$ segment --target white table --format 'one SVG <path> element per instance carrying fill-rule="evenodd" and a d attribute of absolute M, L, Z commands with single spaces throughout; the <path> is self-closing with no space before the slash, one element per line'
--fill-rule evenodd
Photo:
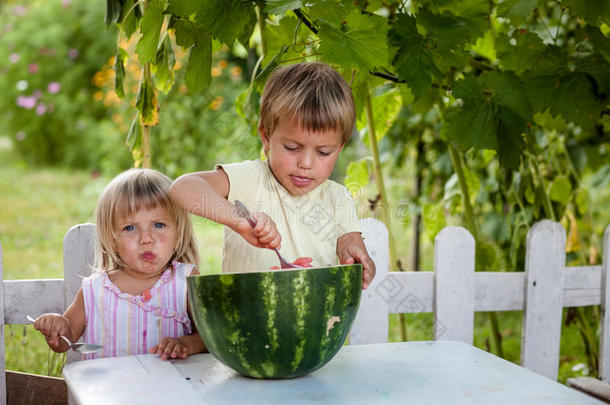
<path fill-rule="evenodd" d="M 187 359 L 163 362 L 154 355 L 143 355 L 82 361 L 65 365 L 64 374 L 71 395 L 79 404 L 170 404 L 306 404 L 310 403 L 333 404 L 507 404 L 514 405 L 543 404 L 556 405 L 599 404 L 603 403 L 591 397 L 467 344 L 452 341 L 393 343 L 343 347 L 327 365 L 307 376 L 286 380 L 258 380 L 240 376 L 219 362 L 210 354 L 195 355 Z"/>

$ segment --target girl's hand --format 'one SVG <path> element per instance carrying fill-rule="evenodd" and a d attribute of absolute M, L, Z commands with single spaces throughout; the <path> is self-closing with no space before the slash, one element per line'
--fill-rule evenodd
<path fill-rule="evenodd" d="M 38 316 L 34 323 L 34 328 L 43 334 L 49 347 L 56 352 L 63 352 L 67 351 L 69 347 L 64 340 L 59 338 L 60 334 L 72 339 L 70 327 L 70 324 L 67 318 L 62 315 L 53 313 L 49 313 Z"/>
<path fill-rule="evenodd" d="M 260 212 L 251 213 L 251 215 L 255 223 L 254 229 L 246 219 L 240 218 L 233 229 L 251 244 L 256 247 L 272 249 L 280 249 L 281 237 L 274 222 L 267 214 Z"/>
<path fill-rule="evenodd" d="M 170 359 L 184 359 L 188 357 L 188 349 L 176 338 L 165 337 L 159 344 L 154 347 L 150 349 L 150 353 L 156 354 L 160 356 L 163 361 Z"/>

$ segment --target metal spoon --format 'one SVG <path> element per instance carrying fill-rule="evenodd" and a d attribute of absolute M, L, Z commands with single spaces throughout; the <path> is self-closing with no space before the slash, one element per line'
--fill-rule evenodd
<path fill-rule="evenodd" d="M 104 346 L 94 344 L 77 342 L 78 343 L 73 343 L 66 337 L 60 334 L 59 337 L 66 341 L 72 350 L 76 351 L 83 354 L 92 353 L 101 350 Z M 26 315 L 27 320 L 33 323 L 36 321 L 30 315 Z"/>
<path fill-rule="evenodd" d="M 237 210 L 237 214 L 248 221 L 252 228 L 255 228 L 256 224 L 253 218 L 252 218 L 248 209 L 241 201 L 235 200 L 234 204 Z M 279 258 L 280 264 L 281 269 L 292 268 L 302 268 L 304 267 L 290 263 L 282 257 L 280 253 L 277 248 L 273 249 Z"/>

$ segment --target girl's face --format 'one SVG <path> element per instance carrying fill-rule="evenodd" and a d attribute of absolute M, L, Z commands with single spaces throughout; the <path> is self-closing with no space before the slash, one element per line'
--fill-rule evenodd
<path fill-rule="evenodd" d="M 291 120 L 286 119 L 280 121 L 270 137 L 262 127 L 260 135 L 269 159 L 271 170 L 276 178 L 291 195 L 303 195 L 313 190 L 329 178 L 335 165 L 337 159 L 343 147 L 341 135 L 338 131 L 314 132 L 305 130 Z"/>
<path fill-rule="evenodd" d="M 117 222 L 114 230 L 118 237 L 116 242 L 118 253 L 125 266 L 122 270 L 134 278 L 146 278 L 160 275 L 164 270 L 174 251 L 177 241 L 177 224 L 166 208 L 159 206 L 150 210 L 144 208 L 132 215 L 126 217 Z"/>

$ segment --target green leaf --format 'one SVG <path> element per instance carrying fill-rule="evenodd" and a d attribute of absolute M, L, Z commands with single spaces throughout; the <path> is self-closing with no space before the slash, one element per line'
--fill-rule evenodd
<path fill-rule="evenodd" d="M 498 3 L 497 14 L 500 17 L 504 17 L 510 19 L 515 26 L 521 25 L 538 5 L 538 0 L 504 0 Z"/>
<path fill-rule="evenodd" d="M 179 17 L 188 18 L 197 12 L 198 1 L 186 0 L 170 0 L 167 8 L 167 12 Z"/>
<path fill-rule="evenodd" d="M 576 38 L 581 44 L 585 43 L 592 53 L 596 52 L 600 54 L 604 57 L 606 61 L 610 63 L 610 39 L 605 36 L 599 29 L 588 25 L 576 31 Z"/>
<path fill-rule="evenodd" d="M 303 4 L 302 0 L 266 0 L 264 11 L 271 14 L 279 15 L 283 15 L 287 11 L 302 8 Z"/>
<path fill-rule="evenodd" d="M 204 31 L 196 28 L 194 22 L 181 20 L 176 20 L 174 25 L 176 40 L 177 45 L 178 45 L 185 49 L 190 47 L 196 42 L 196 38 L 201 35 L 202 36 L 206 35 Z"/>
<path fill-rule="evenodd" d="M 512 73 L 493 71 L 477 77 L 471 74 L 465 75 L 464 79 L 457 81 L 454 86 L 453 91 L 454 96 L 463 100 L 463 105 L 461 109 L 451 112 L 447 117 L 447 123 L 446 130 L 449 137 L 456 140 L 463 148 L 473 147 L 477 149 L 495 149 L 498 153 L 501 165 L 508 168 L 516 168 L 519 164 L 524 145 L 523 139 L 521 134 L 527 130 L 527 122 L 531 121 L 531 108 L 521 83 Z"/>
<path fill-rule="evenodd" d="M 314 19 L 320 21 L 324 21 L 332 25 L 334 22 L 337 28 L 350 12 L 354 10 L 353 4 L 351 1 L 341 0 L 321 0 L 314 2 L 308 6 L 309 15 Z"/>
<path fill-rule="evenodd" d="M 446 222 L 445 215 L 442 205 L 438 204 L 423 204 L 423 213 L 422 215 L 424 227 L 424 232 L 430 241 L 434 241 L 434 239 L 438 233 L 442 229 L 446 226 Z"/>
<path fill-rule="evenodd" d="M 122 19 L 121 28 L 127 39 L 130 39 L 134 32 L 138 29 L 138 25 L 140 21 L 142 16 L 140 8 L 138 4 L 137 0 L 128 0 L 123 4 L 122 15 Z"/>
<path fill-rule="evenodd" d="M 106 0 L 106 11 L 105 22 L 107 26 L 118 22 L 121 16 L 122 4 L 123 0 Z"/>
<path fill-rule="evenodd" d="M 512 70 L 517 73 L 521 73 L 532 68 L 537 62 L 538 56 L 545 51 L 545 47 L 541 39 L 534 33 L 527 31 L 516 31 L 513 38 L 517 44 L 513 45 L 510 42 L 511 38 L 501 32 L 496 39 L 496 44 L 497 56 L 503 69 L 508 70 Z"/>
<path fill-rule="evenodd" d="M 268 77 L 280 64 L 281 59 L 283 54 L 287 51 L 288 47 L 283 46 L 273 57 L 269 62 L 256 76 L 251 86 L 252 87 L 262 93 L 263 89 Z"/>
<path fill-rule="evenodd" d="M 161 27 L 163 23 L 163 19 L 164 1 L 160 0 L 151 0 L 147 7 L 142 19 L 140 28 L 142 33 L 142 36 L 136 46 L 136 52 L 138 55 L 140 63 L 144 64 L 154 61 L 156 55 L 159 39 Z"/>
<path fill-rule="evenodd" d="M 441 14 L 434 14 L 426 9 L 421 9 L 417 17 L 417 22 L 425 28 L 426 32 L 426 37 L 431 47 L 436 49 L 440 52 L 451 52 L 458 48 L 467 42 L 474 43 L 476 40 L 484 35 L 481 22 L 473 19 L 456 15 L 448 11 Z"/>
<path fill-rule="evenodd" d="M 247 46 L 250 37 L 256 23 L 256 16 L 253 4 L 242 0 L 206 0 L 199 3 L 195 19 L 197 27 L 205 29 L 213 38 L 217 39 L 231 47 L 236 39 L 241 43 Z"/>
<path fill-rule="evenodd" d="M 142 132 L 139 118 L 139 114 L 136 110 L 136 114 L 130 126 L 127 137 L 126 136 L 125 142 L 126 146 L 131 150 L 141 147 L 141 142 Z"/>
<path fill-rule="evenodd" d="M 589 196 L 588 191 L 584 188 L 580 188 L 576 190 L 575 203 L 579 214 L 584 215 L 588 212 L 589 206 L 588 202 L 589 200 Z"/>
<path fill-rule="evenodd" d="M 584 73 L 586 74 L 595 81 L 595 85 L 592 86 L 592 90 L 599 99 L 604 99 L 608 100 L 608 96 L 610 96 L 610 64 L 599 54 L 592 54 L 578 60 L 575 71 Z"/>
<path fill-rule="evenodd" d="M 305 48 L 302 44 L 307 40 L 307 31 L 303 24 L 298 24 L 298 20 L 294 17 L 290 16 L 285 16 L 280 19 L 278 25 L 271 22 L 267 23 L 263 32 L 263 37 L 266 44 L 266 53 L 262 62 L 263 65 L 267 65 L 271 59 L 275 57 L 284 47 L 285 49 L 284 54 L 286 59 L 293 60 L 303 57 L 302 52 L 305 52 Z M 296 42 L 300 45 L 296 47 L 291 46 L 295 40 L 295 31 L 298 25 L 298 31 L 296 34 Z"/>
<path fill-rule="evenodd" d="M 420 98 L 423 94 L 429 91 L 433 80 L 443 75 L 437 68 L 424 38 L 417 30 L 415 18 L 406 14 L 399 15 L 388 34 L 389 40 L 391 45 L 397 48 L 392 64 L 395 68 L 399 78 L 405 81 L 411 89 L 416 100 Z"/>
<path fill-rule="evenodd" d="M 362 188 L 364 188 L 368 183 L 370 176 L 367 163 L 367 158 L 364 158 L 358 161 L 354 161 L 350 162 L 347 168 L 346 175 L 344 181 L 344 186 L 349 190 L 353 197 L 356 197 Z"/>
<path fill-rule="evenodd" d="M 154 74 L 156 88 L 167 94 L 174 84 L 174 72 L 173 68 L 175 64 L 175 57 L 174 50 L 168 35 L 166 35 L 157 52 L 155 63 L 152 67 Z"/>
<path fill-rule="evenodd" d="M 370 71 L 377 67 L 386 66 L 389 54 L 386 38 L 388 27 L 385 18 L 379 16 L 362 14 L 358 11 L 354 11 L 347 16 L 340 30 L 326 23 L 321 24 L 318 34 L 321 41 L 319 48 L 323 58 L 328 63 L 340 65 L 346 70 Z"/>
<path fill-rule="evenodd" d="M 144 126 L 154 126 L 158 124 L 159 119 L 157 99 L 156 93 L 153 85 L 151 81 L 143 75 L 143 80 L 141 80 L 136 100 L 136 107 L 139 112 L 140 120 L 140 124 Z"/>
<path fill-rule="evenodd" d="M 562 6 L 571 8 L 571 14 L 582 18 L 591 24 L 598 27 L 605 23 L 606 24 L 610 24 L 610 3 L 606 0 L 562 0 Z"/>
<path fill-rule="evenodd" d="M 118 97 L 122 99 L 125 95 L 124 90 L 124 80 L 125 76 L 124 61 L 128 56 L 127 52 L 121 48 L 117 47 L 113 69 L 115 73 L 115 83 L 114 90 Z"/>
<path fill-rule="evenodd" d="M 524 76 L 524 82 L 527 94 L 535 110 L 540 112 L 548 110 L 554 115 L 560 115 L 568 121 L 572 121 L 587 131 L 593 132 L 604 106 L 597 97 L 592 86 L 592 82 L 587 74 L 565 70 L 558 73 L 535 76 Z"/>
<path fill-rule="evenodd" d="M 203 37 L 198 38 L 198 43 L 194 45 L 190 48 L 189 60 L 185 75 L 185 81 L 190 93 L 195 94 L 203 91 L 208 88 L 211 82 L 212 47 L 212 40 L 210 36 L 206 35 Z"/>
<path fill-rule="evenodd" d="M 402 106 L 402 98 L 400 93 L 397 88 L 392 86 L 385 89 L 382 93 L 371 98 L 375 131 L 376 137 L 378 142 L 384 137 L 388 130 L 394 122 Z M 369 128 L 366 123 L 366 117 L 362 117 L 362 118 L 357 126 Z M 368 144 L 368 130 L 365 142 Z"/>
<path fill-rule="evenodd" d="M 568 202 L 572 188 L 571 183 L 567 176 L 563 175 L 559 175 L 550 183 L 549 190 L 549 196 L 551 200 L 565 204 Z"/>

